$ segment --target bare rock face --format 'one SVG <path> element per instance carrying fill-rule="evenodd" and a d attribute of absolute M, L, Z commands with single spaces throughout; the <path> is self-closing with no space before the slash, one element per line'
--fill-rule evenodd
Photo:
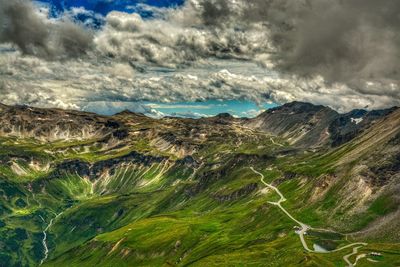
<path fill-rule="evenodd" d="M 300 102 L 292 102 L 276 108 L 268 110 L 252 120 L 248 121 L 248 126 L 262 131 L 268 132 L 274 135 L 280 136 L 289 140 L 293 144 L 297 144 L 307 146 L 317 146 L 327 142 L 329 137 L 327 130 L 330 124 L 338 115 L 338 113 L 328 107 L 320 106 L 316 106 L 312 104 Z"/>
<path fill-rule="evenodd" d="M 300 102 L 293 102 L 267 111 L 252 119 L 245 122 L 248 127 L 258 130 L 266 132 L 288 139 L 290 143 L 303 147 L 317 147 L 323 145 L 328 145 L 336 147 L 350 141 L 362 133 L 377 121 L 387 116 L 399 108 L 394 107 L 389 109 L 369 111 L 363 110 L 354 110 L 348 113 L 340 114 L 328 107 L 321 106 Z"/>
<path fill-rule="evenodd" d="M 354 110 L 346 114 L 342 114 L 335 119 L 329 126 L 329 130 L 331 142 L 333 147 L 339 146 L 353 139 L 360 134 L 366 129 L 368 128 L 378 120 L 394 112 L 398 108 L 390 108 L 390 109 L 370 111 L 362 110 Z"/>
<path fill-rule="evenodd" d="M 14 136 L 20 138 L 32 138 L 46 142 L 50 142 L 60 140 L 81 140 L 104 137 L 108 134 L 120 139 L 128 136 L 122 124 L 110 118 L 97 115 L 96 114 L 56 109 L 42 109 L 23 106 L 8 106 L 2 105 L 0 108 L 0 121 L 2 122 L 0 126 L 0 134 L 4 136 Z"/>

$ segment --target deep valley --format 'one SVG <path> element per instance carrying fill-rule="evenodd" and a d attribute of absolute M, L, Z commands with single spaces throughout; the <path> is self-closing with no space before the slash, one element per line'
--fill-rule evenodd
<path fill-rule="evenodd" d="M 300 102 L 293 102 L 266 111 L 255 118 L 237 118 L 227 114 L 198 119 L 167 117 L 158 120 L 128 110 L 111 116 L 57 109 L 43 109 L 25 106 L 0 106 L 0 266 L 290 266 L 400 266 L 400 108 L 373 111 L 357 110 L 342 115 L 327 107 Z"/>

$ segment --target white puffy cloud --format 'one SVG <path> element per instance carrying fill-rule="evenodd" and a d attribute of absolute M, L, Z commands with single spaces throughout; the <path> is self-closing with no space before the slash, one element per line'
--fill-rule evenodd
<path fill-rule="evenodd" d="M 211 115 L 200 113 L 191 111 L 187 111 L 185 112 L 173 112 L 168 114 L 168 116 L 176 117 L 187 118 L 203 118 L 210 117 Z"/>
<path fill-rule="evenodd" d="M 274 70 L 274 62 L 271 57 L 275 51 L 269 29 L 270 25 L 259 20 L 242 23 L 235 21 L 243 12 L 242 0 L 230 6 L 230 15 L 217 23 L 212 17 L 204 17 L 204 1 L 188 0 L 182 7 L 157 9 L 155 19 L 143 19 L 137 14 L 111 12 L 105 19 L 106 23 L 104 28 L 95 33 L 92 49 L 81 57 L 49 61 L 42 58 L 22 54 L 8 44 L 0 46 L 0 93 L 1 101 L 7 104 L 24 104 L 68 108 L 73 108 L 110 113 L 121 110 L 124 105 L 131 110 L 156 116 L 164 116 L 150 106 L 136 104 L 141 101 L 168 102 L 204 101 L 210 99 L 219 99 L 223 100 L 240 99 L 253 101 L 260 104 L 267 102 L 283 103 L 295 100 L 327 105 L 339 111 L 347 111 L 354 108 L 383 108 L 400 104 L 400 91 L 395 81 L 371 81 L 362 87 L 352 87 L 342 83 L 326 83 L 323 77 L 317 75 L 302 77 Z M 88 11 L 80 9 L 71 10 L 69 16 Z"/>
<path fill-rule="evenodd" d="M 272 49 L 265 26 L 259 23 L 252 24 L 245 27 L 208 27 L 204 25 L 201 16 L 201 7 L 191 1 L 187 1 L 183 7 L 176 9 L 164 9 L 163 17 L 152 19 L 142 19 L 137 13 L 129 14 L 115 11 L 107 15 L 105 28 L 95 37 L 96 49 L 103 55 L 125 60 L 148 63 L 175 68 L 189 65 L 196 61 L 213 57 L 227 59 L 244 59 L 251 60 L 256 58 L 267 59 L 266 53 Z"/>
<path fill-rule="evenodd" d="M 346 111 L 353 108 L 382 108 L 394 105 L 399 105 L 398 91 L 392 91 L 392 95 L 387 95 L 378 90 L 372 88 L 361 93 L 342 84 L 327 86 L 322 78 L 308 79 L 302 79 L 278 74 L 260 67 L 254 63 L 238 61 L 215 60 L 178 70 L 168 72 L 163 69 L 155 68 L 149 68 L 144 72 L 135 70 L 130 64 L 112 60 L 76 60 L 66 61 L 61 64 L 57 61 L 50 62 L 36 57 L 21 56 L 18 52 L 0 53 L 0 74 L 2 78 L 0 84 L 0 94 L 4 103 L 9 104 L 19 103 L 40 106 L 52 106 L 66 108 L 85 108 L 90 103 L 95 103 L 90 106 L 93 112 L 98 102 L 130 102 L 145 101 L 170 103 L 174 102 L 203 101 L 210 99 L 220 99 L 224 100 L 237 99 L 249 100 L 258 103 L 270 102 L 283 103 L 296 100 L 328 105 L 340 111 Z M 157 109 L 156 105 L 147 108 Z M 105 107 L 98 106 L 99 111 Z"/>

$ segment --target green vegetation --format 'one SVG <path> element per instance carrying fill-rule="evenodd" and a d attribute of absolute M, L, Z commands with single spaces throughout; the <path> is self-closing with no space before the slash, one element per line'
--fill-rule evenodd
<path fill-rule="evenodd" d="M 288 200 L 281 205 L 295 217 L 315 228 L 333 229 L 331 232 L 310 230 L 306 236 L 306 242 L 311 248 L 314 244 L 332 250 L 362 239 L 354 236 L 349 242 L 346 233 L 361 230 L 376 219 L 397 210 L 398 202 L 389 194 L 380 196 L 366 204 L 362 213 L 354 213 L 349 206 L 343 205 L 347 195 L 342 191 L 348 185 L 356 159 L 346 163 L 340 161 L 357 147 L 350 143 L 336 149 L 303 152 L 289 145 L 286 140 L 246 129 L 223 126 L 206 129 L 207 139 L 193 138 L 178 121 L 154 121 L 145 117 L 140 120 L 128 123 L 131 136 L 125 140 L 98 138 L 76 141 L 41 142 L 33 139 L 0 138 L 0 266 L 36 266 L 45 258 L 43 266 L 278 266 L 344 266 L 343 256 L 350 253 L 352 248 L 328 254 L 309 253 L 305 251 L 294 229 L 295 223 L 277 207 L 268 202 L 279 201 L 279 196 L 260 182 L 260 177 L 250 170 L 251 166 L 263 173 L 266 181 L 277 186 Z M 374 266 L 395 266 L 399 264 L 399 245 L 372 237 L 361 252 L 377 251 L 383 255 Z M 50 253 L 46 259 L 43 240 L 46 228 L 46 244 Z M 157 130 L 166 133 L 167 138 L 155 137 Z M 359 262 L 359 266 L 370 266 L 364 258 Z"/>

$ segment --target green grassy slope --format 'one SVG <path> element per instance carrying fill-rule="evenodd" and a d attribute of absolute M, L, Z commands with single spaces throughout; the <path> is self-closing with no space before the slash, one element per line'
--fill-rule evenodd
<path fill-rule="evenodd" d="M 279 196 L 273 191 L 267 189 L 249 166 L 263 173 L 266 181 L 278 187 L 288 200 L 281 205 L 296 218 L 315 228 L 331 229 L 331 232 L 309 231 L 305 238 L 309 248 L 316 244 L 331 249 L 339 248 L 354 242 L 369 242 L 360 249 L 360 253 L 381 252 L 383 257 L 370 258 L 377 261 L 373 266 L 398 266 L 400 262 L 400 239 L 390 239 L 384 233 L 361 236 L 353 233 L 364 229 L 379 219 L 397 212 L 398 202 L 393 191 L 378 188 L 359 179 L 358 165 L 370 163 L 371 150 L 360 151 L 360 147 L 369 136 L 357 139 L 338 148 L 307 151 L 288 146 L 285 140 L 237 126 L 215 126 L 204 130 L 209 137 L 192 138 L 190 130 L 186 130 L 185 123 L 195 127 L 204 127 L 191 121 L 182 123 L 172 120 L 157 122 L 143 117 L 143 122 L 128 123 L 131 135 L 128 140 L 104 142 L 98 139 L 79 141 L 45 143 L 33 140 L 17 140 L 11 137 L 0 139 L 0 248 L 0 266 L 37 266 L 42 259 L 47 266 L 346 266 L 342 257 L 352 252 L 352 247 L 332 253 L 320 254 L 305 251 L 294 228 L 296 224 L 276 206 L 272 205 L 268 201 L 279 201 Z M 388 152 L 387 146 L 396 134 L 395 130 L 373 149 Z M 45 242 L 50 254 L 45 253 L 43 237 L 51 220 L 53 224 L 47 229 Z M 365 257 L 359 261 L 358 266 L 371 266 Z M 359 188 L 367 190 L 348 194 L 347 188 Z M 366 197 L 368 190 L 376 190 Z M 359 207 L 355 213 L 353 206 Z"/>

